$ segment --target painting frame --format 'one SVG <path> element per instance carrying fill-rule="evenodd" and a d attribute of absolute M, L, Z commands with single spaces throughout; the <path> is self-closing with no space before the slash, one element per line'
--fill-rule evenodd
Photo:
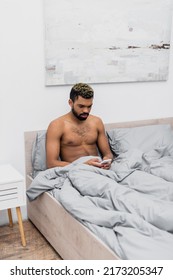
<path fill-rule="evenodd" d="M 81 0 L 44 0 L 45 47 L 45 82 L 46 86 L 57 85 L 70 85 L 79 82 L 83 82 L 92 84 L 97 83 L 111 83 L 132 82 L 155 81 L 164 81 L 168 80 L 172 14 L 172 0 L 154 0 L 150 1 L 146 0 Z"/>

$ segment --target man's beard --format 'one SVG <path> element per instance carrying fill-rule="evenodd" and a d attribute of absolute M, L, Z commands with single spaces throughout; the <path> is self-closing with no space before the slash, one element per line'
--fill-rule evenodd
<path fill-rule="evenodd" d="M 78 115 L 76 111 L 75 111 L 73 107 L 72 110 L 71 110 L 73 114 L 78 120 L 83 121 L 84 121 L 88 118 L 89 114 L 87 113 L 83 113 Z"/>

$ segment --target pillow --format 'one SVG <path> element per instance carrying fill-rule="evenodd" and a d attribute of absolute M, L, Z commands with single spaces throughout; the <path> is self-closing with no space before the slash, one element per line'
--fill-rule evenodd
<path fill-rule="evenodd" d="M 118 128 L 112 129 L 109 131 L 107 131 L 108 140 L 112 151 L 115 155 L 119 155 L 119 154 L 127 151 L 132 148 L 139 149 L 143 151 L 144 152 L 146 152 L 154 148 L 158 148 L 162 146 L 168 145 L 172 142 L 173 144 L 173 132 L 171 127 L 168 123 L 163 125 L 151 125 L 138 127 L 126 128 Z"/>
<path fill-rule="evenodd" d="M 46 138 L 46 130 L 42 131 L 37 132 L 37 134 L 35 140 L 33 144 L 32 151 L 32 166 L 33 170 L 32 175 L 34 178 L 38 173 L 40 171 L 46 170 L 46 150 L 45 146 Z"/>

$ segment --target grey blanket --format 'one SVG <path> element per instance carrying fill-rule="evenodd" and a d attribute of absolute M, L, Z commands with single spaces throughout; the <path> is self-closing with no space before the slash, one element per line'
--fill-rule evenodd
<path fill-rule="evenodd" d="M 107 170 L 101 169 L 84 164 L 87 158 L 83 158 L 65 167 L 57 167 L 41 172 L 33 181 L 27 193 L 28 198 L 31 200 L 35 199 L 45 191 L 50 191 L 53 195 L 63 206 L 68 211 L 77 219 L 103 240 L 121 259 L 173 259 L 173 164 L 173 158 L 169 154 L 168 147 L 163 147 L 159 150 L 154 150 L 144 154 L 138 150 L 131 150 L 121 155 L 112 162 L 111 170 Z"/>

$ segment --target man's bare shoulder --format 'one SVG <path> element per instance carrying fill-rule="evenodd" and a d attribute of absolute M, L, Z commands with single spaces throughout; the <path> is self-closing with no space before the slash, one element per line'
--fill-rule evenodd
<path fill-rule="evenodd" d="M 103 125 L 103 122 L 101 118 L 97 116 L 93 115 L 90 115 L 90 120 L 96 124 L 99 125 Z"/>
<path fill-rule="evenodd" d="M 67 118 L 67 114 L 62 116 L 61 116 L 51 121 L 48 127 L 48 129 L 53 128 L 51 129 L 55 128 L 59 128 L 62 127 L 64 123 Z"/>

